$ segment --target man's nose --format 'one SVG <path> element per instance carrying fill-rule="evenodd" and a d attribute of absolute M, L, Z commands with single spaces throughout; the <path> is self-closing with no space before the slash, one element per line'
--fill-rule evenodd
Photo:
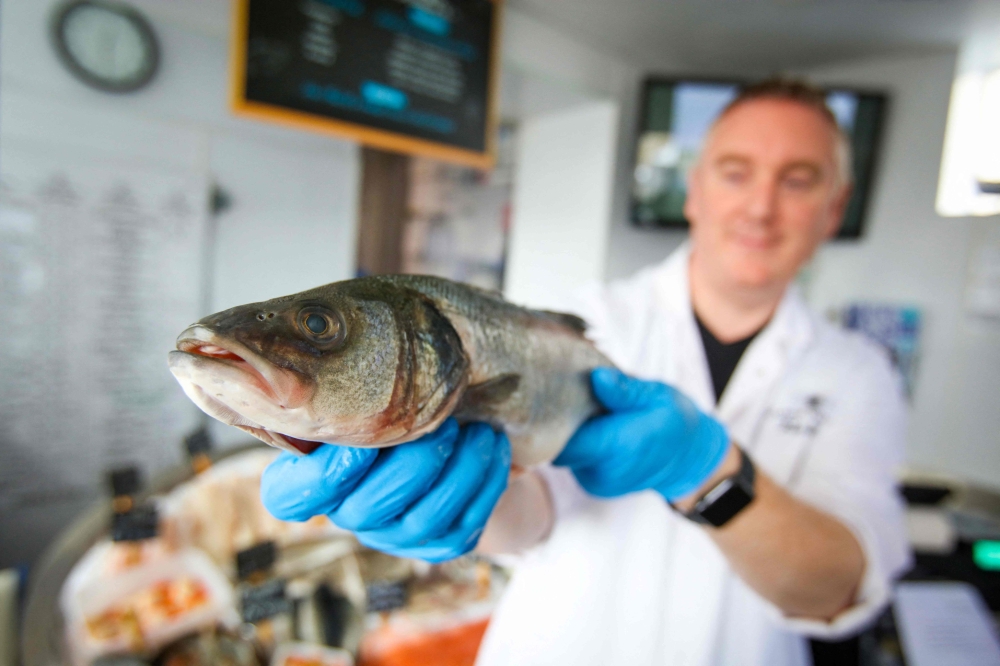
<path fill-rule="evenodd" d="M 756 180 L 750 191 L 747 209 L 750 216 L 753 220 L 763 223 L 768 223 L 773 220 L 778 207 L 778 184 L 776 179 L 768 177 Z"/>

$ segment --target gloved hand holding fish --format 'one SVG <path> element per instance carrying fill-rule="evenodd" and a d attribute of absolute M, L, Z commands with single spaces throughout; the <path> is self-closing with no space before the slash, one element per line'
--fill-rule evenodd
<path fill-rule="evenodd" d="M 485 422 L 506 433 L 510 441 L 513 465 L 527 466 L 555 459 L 579 425 L 602 409 L 592 395 L 589 376 L 592 369 L 613 364 L 584 337 L 584 322 L 575 316 L 517 307 L 492 292 L 430 276 L 375 276 L 338 282 L 289 296 L 232 308 L 205 318 L 182 332 L 169 358 L 170 368 L 188 396 L 206 413 L 223 422 L 242 429 L 269 444 L 298 453 L 309 453 L 325 442 L 364 447 L 384 447 L 411 441 L 436 430 L 451 415 L 461 422 Z"/>
<path fill-rule="evenodd" d="M 316 515 L 326 515 L 336 525 L 352 532 L 363 545 L 398 556 L 439 562 L 459 556 L 474 548 L 507 484 L 510 468 L 510 446 L 506 436 L 479 422 L 459 427 L 454 419 L 448 418 L 441 427 L 415 441 L 383 449 L 327 445 L 306 456 L 283 453 L 267 468 L 261 480 L 261 500 L 270 513 L 283 521 L 304 521 Z"/>
<path fill-rule="evenodd" d="M 265 472 L 261 488 L 265 506 L 280 519 L 296 521 L 323 514 L 373 548 L 401 556 L 442 562 L 474 548 L 506 486 L 511 465 L 527 466 L 549 461 L 570 467 L 584 488 L 601 497 L 612 497 L 654 487 L 669 500 L 697 487 L 717 466 L 729 443 L 725 429 L 668 386 L 625 377 L 584 336 L 584 323 L 576 316 L 517 307 L 491 292 L 428 276 L 379 276 L 339 282 L 290 296 L 230 309 L 208 317 L 181 333 L 169 365 L 189 397 L 208 414 L 286 451 Z"/>

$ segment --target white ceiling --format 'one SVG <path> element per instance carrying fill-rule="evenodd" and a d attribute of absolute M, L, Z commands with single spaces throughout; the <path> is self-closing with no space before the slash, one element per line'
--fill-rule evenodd
<path fill-rule="evenodd" d="M 510 6 L 560 30 L 616 54 L 648 70 L 684 70 L 707 73 L 769 73 L 854 58 L 955 48 L 969 31 L 977 17 L 1000 7 L 999 0 L 788 0 L 509 0 Z"/>
<path fill-rule="evenodd" d="M 780 70 L 793 70 L 851 58 L 954 49 L 978 22 L 1000 23 L 1000 0 L 507 0 L 508 6 L 533 17 L 552 28 L 614 54 L 649 71 L 685 71 L 691 73 L 767 74 Z M 128 0 L 157 17 L 222 39 L 228 38 L 232 0 Z"/>

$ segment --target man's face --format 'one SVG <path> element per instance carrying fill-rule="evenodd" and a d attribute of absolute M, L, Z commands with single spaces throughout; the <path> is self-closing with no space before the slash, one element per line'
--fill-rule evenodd
<path fill-rule="evenodd" d="M 691 222 L 693 250 L 705 269 L 733 287 L 765 287 L 786 285 L 822 242 L 837 231 L 851 190 L 837 175 L 835 131 L 817 111 L 798 103 L 784 100 L 764 99 L 745 102 L 724 116 L 709 135 L 699 163 L 692 174 L 684 213 Z"/>

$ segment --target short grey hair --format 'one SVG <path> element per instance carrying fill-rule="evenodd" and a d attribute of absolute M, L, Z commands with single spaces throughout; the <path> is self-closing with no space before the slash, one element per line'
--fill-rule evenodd
<path fill-rule="evenodd" d="M 835 116 L 826 102 L 827 92 L 805 80 L 778 76 L 763 80 L 742 88 L 735 98 L 725 107 L 713 124 L 717 123 L 734 109 L 748 102 L 764 99 L 771 99 L 791 101 L 810 108 L 820 114 L 829 124 L 835 134 L 834 157 L 839 185 L 850 185 L 853 181 L 853 160 L 851 140 L 840 126 Z"/>

